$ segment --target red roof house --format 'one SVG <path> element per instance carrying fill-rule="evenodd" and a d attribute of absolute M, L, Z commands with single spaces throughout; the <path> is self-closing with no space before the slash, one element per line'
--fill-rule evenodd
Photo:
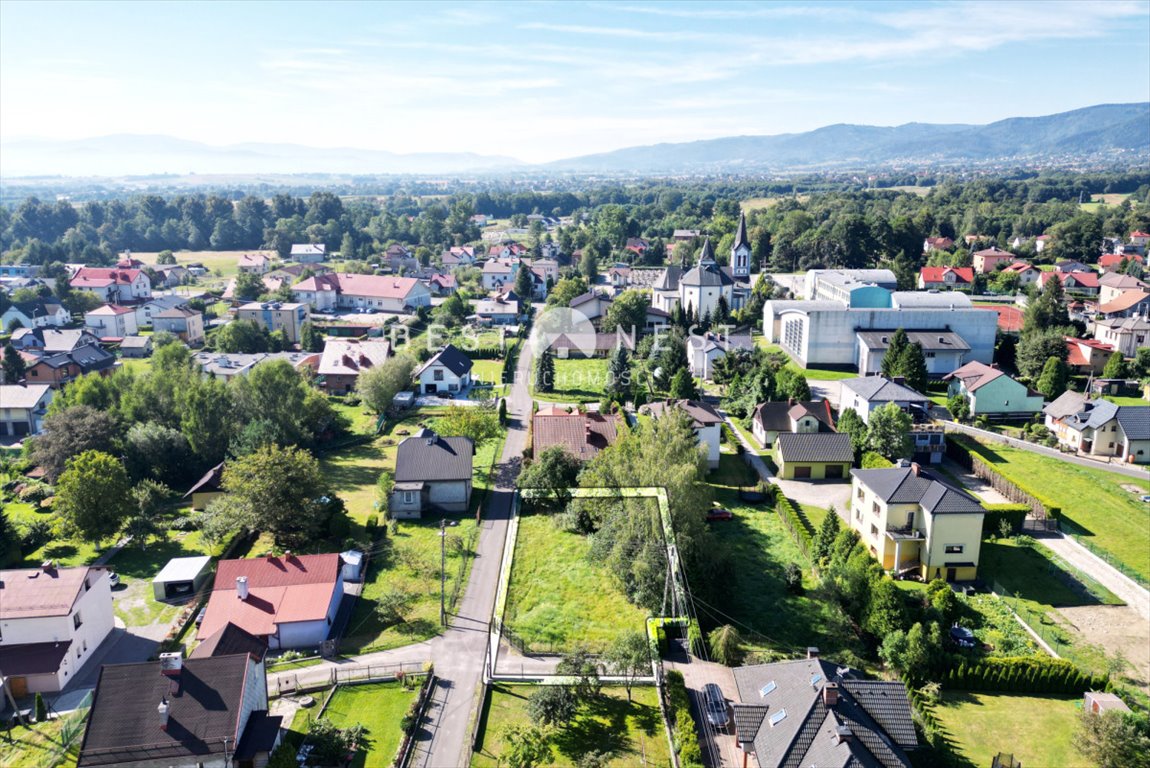
<path fill-rule="evenodd" d="M 960 288 L 968 288 L 972 285 L 974 277 L 973 267 L 923 267 L 920 271 L 918 285 L 920 289 L 939 288 L 953 289 Z"/>
<path fill-rule="evenodd" d="M 1133 261 L 1143 265 L 1145 259 L 1139 254 L 1131 253 L 1125 254 L 1105 254 L 1100 257 L 1099 261 L 1099 265 L 1103 272 L 1112 272 L 1117 271 L 1122 263 L 1128 261 Z"/>
<path fill-rule="evenodd" d="M 534 416 L 532 429 L 533 443 L 533 454 L 537 458 L 543 450 L 557 445 L 562 447 L 575 458 L 585 460 L 592 458 L 602 449 L 613 443 L 617 436 L 621 418 L 618 414 L 604 414 L 596 412 L 582 412 L 576 409 L 570 412 L 558 407 L 540 409 Z"/>
<path fill-rule="evenodd" d="M 1074 271 L 1070 272 L 1044 272 L 1039 276 L 1038 283 L 1040 287 L 1044 287 L 1053 278 L 1060 279 L 1064 290 L 1090 294 L 1096 294 L 1099 290 L 1099 277 L 1097 273 L 1085 271 Z"/>

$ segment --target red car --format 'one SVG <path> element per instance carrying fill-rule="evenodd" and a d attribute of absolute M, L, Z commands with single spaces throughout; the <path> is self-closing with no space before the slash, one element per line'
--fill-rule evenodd
<path fill-rule="evenodd" d="M 706 514 L 706 521 L 729 521 L 733 519 L 733 515 L 731 511 L 724 508 L 716 507 L 709 510 Z"/>

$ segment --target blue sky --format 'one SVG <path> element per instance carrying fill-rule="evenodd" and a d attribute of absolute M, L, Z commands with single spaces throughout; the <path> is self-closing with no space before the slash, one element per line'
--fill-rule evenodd
<path fill-rule="evenodd" d="M 840 122 L 893 125 L 911 121 L 984 123 L 1010 116 L 1047 114 L 1099 103 L 1150 101 L 1150 2 L 1133 0 L 1107 2 L 767 3 L 516 2 L 512 3 L 177 3 L 17 2 L 0 1 L 0 137 L 78 138 L 118 133 L 156 133 L 220 145 L 253 141 L 427 152 L 464 151 L 542 161 L 635 145 L 739 135 L 796 132 Z"/>

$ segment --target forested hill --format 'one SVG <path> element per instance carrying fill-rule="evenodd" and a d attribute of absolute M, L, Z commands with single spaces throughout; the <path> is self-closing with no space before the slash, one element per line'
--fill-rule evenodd
<path fill-rule="evenodd" d="M 749 171 L 873 167 L 895 163 L 1006 163 L 1046 158 L 1053 162 L 1071 163 L 1077 158 L 1129 155 L 1131 163 L 1150 154 L 1150 103 L 1100 105 L 1042 117 L 1008 119 L 984 125 L 910 123 L 895 127 L 836 124 L 805 133 L 768 136 L 747 136 L 681 143 L 636 147 L 563 160 L 550 164 L 552 168 L 571 171 L 647 173 Z"/>

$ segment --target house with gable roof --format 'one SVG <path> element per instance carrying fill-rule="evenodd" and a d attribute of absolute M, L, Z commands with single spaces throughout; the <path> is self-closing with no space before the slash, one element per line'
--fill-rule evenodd
<path fill-rule="evenodd" d="M 918 461 L 934 464 L 941 462 L 945 451 L 945 440 L 943 428 L 935 423 L 930 414 L 931 402 L 929 398 L 904 385 L 899 376 L 892 380 L 879 376 L 870 376 L 861 378 L 842 380 L 840 387 L 840 413 L 849 408 L 854 410 L 865 423 L 869 423 L 871 412 L 892 402 L 912 417 L 911 437 L 914 447 L 914 458 Z"/>
<path fill-rule="evenodd" d="M 373 310 L 397 313 L 409 312 L 424 306 L 430 306 L 431 296 L 429 288 L 419 279 L 408 277 L 365 275 L 346 273 L 327 273 L 310 277 L 293 286 L 291 290 L 297 301 L 309 304 L 313 310 L 325 310 L 340 308 L 362 311 Z"/>
<path fill-rule="evenodd" d="M 471 359 L 453 345 L 449 344 L 431 358 L 414 374 L 418 384 L 418 392 L 425 394 L 434 394 L 440 392 L 457 392 L 468 389 L 473 383 L 471 375 L 473 364 Z"/>
<path fill-rule="evenodd" d="M 556 446 L 561 447 L 574 458 L 585 461 L 592 458 L 615 441 L 622 423 L 622 416 L 617 413 L 605 413 L 580 410 L 576 408 L 569 411 L 555 405 L 538 410 L 532 418 L 532 455 L 538 457 L 543 451 Z"/>
<path fill-rule="evenodd" d="M 466 512 L 469 508 L 472 488 L 474 445 L 470 438 L 458 436 L 440 436 L 430 430 L 421 430 L 418 434 L 405 438 L 397 447 L 394 485 L 389 499 L 388 512 L 396 518 L 420 518 L 426 512 Z"/>
<path fill-rule="evenodd" d="M 751 429 L 753 435 L 763 448 L 768 448 L 773 445 L 780 434 L 799 433 L 835 432 L 834 421 L 829 400 L 797 401 L 790 399 L 786 401 L 771 401 L 758 404 L 752 413 L 751 420 Z"/>
<path fill-rule="evenodd" d="M 1031 415 L 1041 410 L 1045 401 L 1041 393 L 1035 392 L 998 369 L 977 361 L 971 361 L 943 378 L 949 382 L 948 395 L 961 395 L 968 401 L 971 416 L 990 415 Z"/>
<path fill-rule="evenodd" d="M 967 267 L 932 267 L 926 266 L 921 268 L 918 278 L 918 288 L 922 290 L 938 289 L 949 290 L 970 290 L 973 284 L 974 278 L 973 268 Z"/>
<path fill-rule="evenodd" d="M 1046 425 L 1056 436 L 1061 447 L 1090 456 L 1113 457 L 1125 462 L 1143 464 L 1150 463 L 1150 406 L 1121 406 L 1104 399 L 1091 399 L 1085 394 L 1067 390 L 1043 409 Z"/>
<path fill-rule="evenodd" d="M 722 418 L 712 406 L 702 401 L 688 400 L 667 400 L 648 404 L 641 407 L 640 412 L 655 419 L 659 419 L 676 412 L 684 414 L 702 446 L 706 449 L 708 467 L 713 470 L 719 466 L 720 458 L 720 446 Z"/>
<path fill-rule="evenodd" d="M 354 340 L 329 338 L 325 340 L 324 349 L 317 368 L 318 382 L 328 394 L 347 394 L 354 390 L 359 376 L 362 371 L 381 365 L 391 356 L 391 346 L 389 340 Z"/>
<path fill-rule="evenodd" d="M 108 303 L 133 303 L 152 298 L 152 289 L 150 279 L 141 269 L 102 268 L 96 267 L 81 267 L 70 280 L 70 286 L 75 290 L 79 290 L 94 294 L 102 301 Z"/>
<path fill-rule="evenodd" d="M 0 315 L 0 330 L 6 331 L 19 327 L 30 329 L 46 327 L 54 327 L 58 328 L 66 325 L 72 321 L 71 314 L 57 301 L 40 298 L 33 301 L 13 303 Z"/>

